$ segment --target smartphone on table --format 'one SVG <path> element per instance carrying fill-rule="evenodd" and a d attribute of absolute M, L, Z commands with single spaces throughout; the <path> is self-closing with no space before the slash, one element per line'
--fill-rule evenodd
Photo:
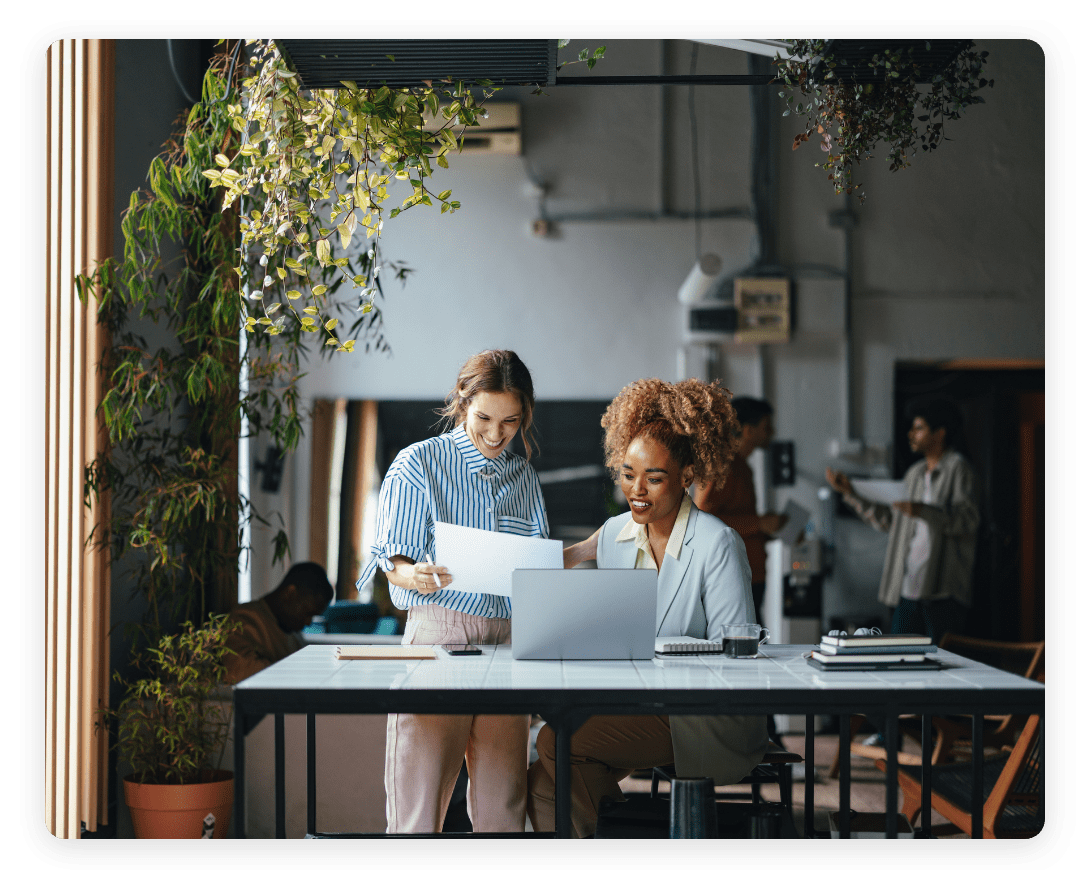
<path fill-rule="evenodd" d="M 442 644 L 442 649 L 452 655 L 459 656 L 480 655 L 483 650 L 470 644 Z"/>

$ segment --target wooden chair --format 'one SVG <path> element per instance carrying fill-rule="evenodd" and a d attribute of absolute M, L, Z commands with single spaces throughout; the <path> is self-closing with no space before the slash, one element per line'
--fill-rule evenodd
<path fill-rule="evenodd" d="M 983 834 L 985 838 L 1029 838 L 1039 833 L 1045 821 L 1040 797 L 1043 787 L 1043 771 L 1040 759 L 1040 717 L 1032 714 L 1027 720 L 1013 748 L 1007 753 L 986 759 L 984 766 Z M 971 833 L 972 821 L 970 809 L 972 764 L 966 761 L 934 765 L 931 770 L 931 806 L 965 833 Z M 922 809 L 920 767 L 900 764 L 898 771 L 898 781 L 904 796 L 902 812 L 913 825 Z M 886 760 L 880 759 L 876 763 L 883 772 L 887 768 Z"/>
<path fill-rule="evenodd" d="M 1014 642 L 994 641 L 946 633 L 939 642 L 940 648 L 1028 678 L 1043 681 L 1045 642 Z M 931 762 L 937 764 L 968 757 L 972 723 L 966 719 L 955 716 L 937 716 L 932 719 L 933 742 Z M 993 749 L 1013 745 L 1025 721 L 1024 715 L 985 715 L 984 746 Z M 851 753 L 874 760 L 883 759 L 887 756 L 884 748 L 852 742 Z M 904 735 L 918 740 L 920 736 L 919 716 L 902 715 L 901 731 Z M 851 715 L 850 732 L 852 737 L 858 735 L 866 719 L 864 715 Z M 840 751 L 837 745 L 829 770 L 829 778 L 838 777 Z M 898 759 L 903 764 L 918 764 L 920 757 L 902 752 Z"/>

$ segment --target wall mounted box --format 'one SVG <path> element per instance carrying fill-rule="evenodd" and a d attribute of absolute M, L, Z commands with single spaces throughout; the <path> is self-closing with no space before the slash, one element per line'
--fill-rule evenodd
<path fill-rule="evenodd" d="M 790 283 L 788 279 L 768 278 L 739 278 L 734 281 L 734 301 L 738 316 L 734 340 L 740 343 L 787 343 L 790 336 Z"/>

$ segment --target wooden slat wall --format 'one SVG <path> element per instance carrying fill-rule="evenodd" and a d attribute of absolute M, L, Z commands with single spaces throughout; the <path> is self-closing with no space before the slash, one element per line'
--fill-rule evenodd
<path fill-rule="evenodd" d="M 46 749 L 45 804 L 47 827 L 57 837 L 78 838 L 82 825 L 93 832 L 105 821 L 107 798 L 107 737 L 95 730 L 98 709 L 108 703 L 108 666 L 109 566 L 106 552 L 84 546 L 99 517 L 108 515 L 109 503 L 97 503 L 92 512 L 83 506 L 83 469 L 106 444 L 95 414 L 102 388 L 97 366 L 105 342 L 96 322 L 97 304 L 79 302 L 74 276 L 89 271 L 110 253 L 112 241 L 113 99 L 114 54 L 112 40 L 61 40 L 47 50 L 46 314 L 47 320 L 46 480 L 47 514 L 46 541 L 45 707 Z"/>
<path fill-rule="evenodd" d="M 311 502 L 309 506 L 309 542 L 308 559 L 326 566 L 328 553 L 330 484 L 331 480 L 333 452 L 333 438 L 336 406 L 334 400 L 316 399 L 312 416 L 311 437 Z"/>

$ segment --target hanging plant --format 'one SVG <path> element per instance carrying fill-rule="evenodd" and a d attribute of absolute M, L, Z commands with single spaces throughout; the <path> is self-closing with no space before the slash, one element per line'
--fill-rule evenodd
<path fill-rule="evenodd" d="M 242 262 L 238 265 L 239 292 L 249 310 L 244 322 L 250 332 L 262 326 L 271 335 L 281 334 L 291 326 L 324 336 L 324 348 L 352 353 L 364 322 L 374 311 L 382 262 L 377 244 L 385 223 L 416 207 L 438 207 L 441 214 L 457 212 L 461 205 L 449 189 L 437 189 L 431 182 L 436 167 L 448 168 L 448 156 L 461 150 L 465 131 L 487 115 L 486 102 L 500 89 L 492 82 L 423 81 L 414 88 L 362 87 L 345 80 L 340 89 L 305 90 L 272 40 L 248 40 L 248 75 L 243 78 L 238 100 L 227 107 L 238 141 L 233 150 L 220 152 L 203 175 L 222 191 L 222 207 L 231 208 L 240 198 L 251 207 L 240 218 Z M 324 299 L 339 284 L 352 290 L 357 316 L 343 336 Z M 344 253 L 360 240 L 367 239 L 367 267 L 355 272 Z M 591 67 L 604 56 L 604 46 L 591 53 L 584 49 L 577 59 Z"/>
<path fill-rule="evenodd" d="M 784 116 L 794 113 L 805 118 L 805 128 L 793 138 L 793 150 L 814 136 L 819 137 L 822 150 L 828 155 L 825 161 L 816 165 L 827 171 L 837 194 L 857 192 L 861 204 L 866 195 L 853 178 L 854 168 L 872 155 L 878 143 L 887 143 L 890 172 L 908 166 L 917 149 L 934 151 L 947 138 L 945 124 L 960 117 L 966 107 L 985 101 L 977 92 L 994 82 L 981 75 L 989 53 L 976 51 L 969 40 L 949 64 L 929 78 L 924 77 L 911 45 L 887 48 L 874 54 L 864 68 L 870 75 L 864 83 L 848 60 L 838 55 L 835 40 L 792 40 L 789 58 L 776 57 L 777 79 L 800 91 L 805 101 L 797 102 L 787 90 L 778 93 L 788 103 Z"/>

